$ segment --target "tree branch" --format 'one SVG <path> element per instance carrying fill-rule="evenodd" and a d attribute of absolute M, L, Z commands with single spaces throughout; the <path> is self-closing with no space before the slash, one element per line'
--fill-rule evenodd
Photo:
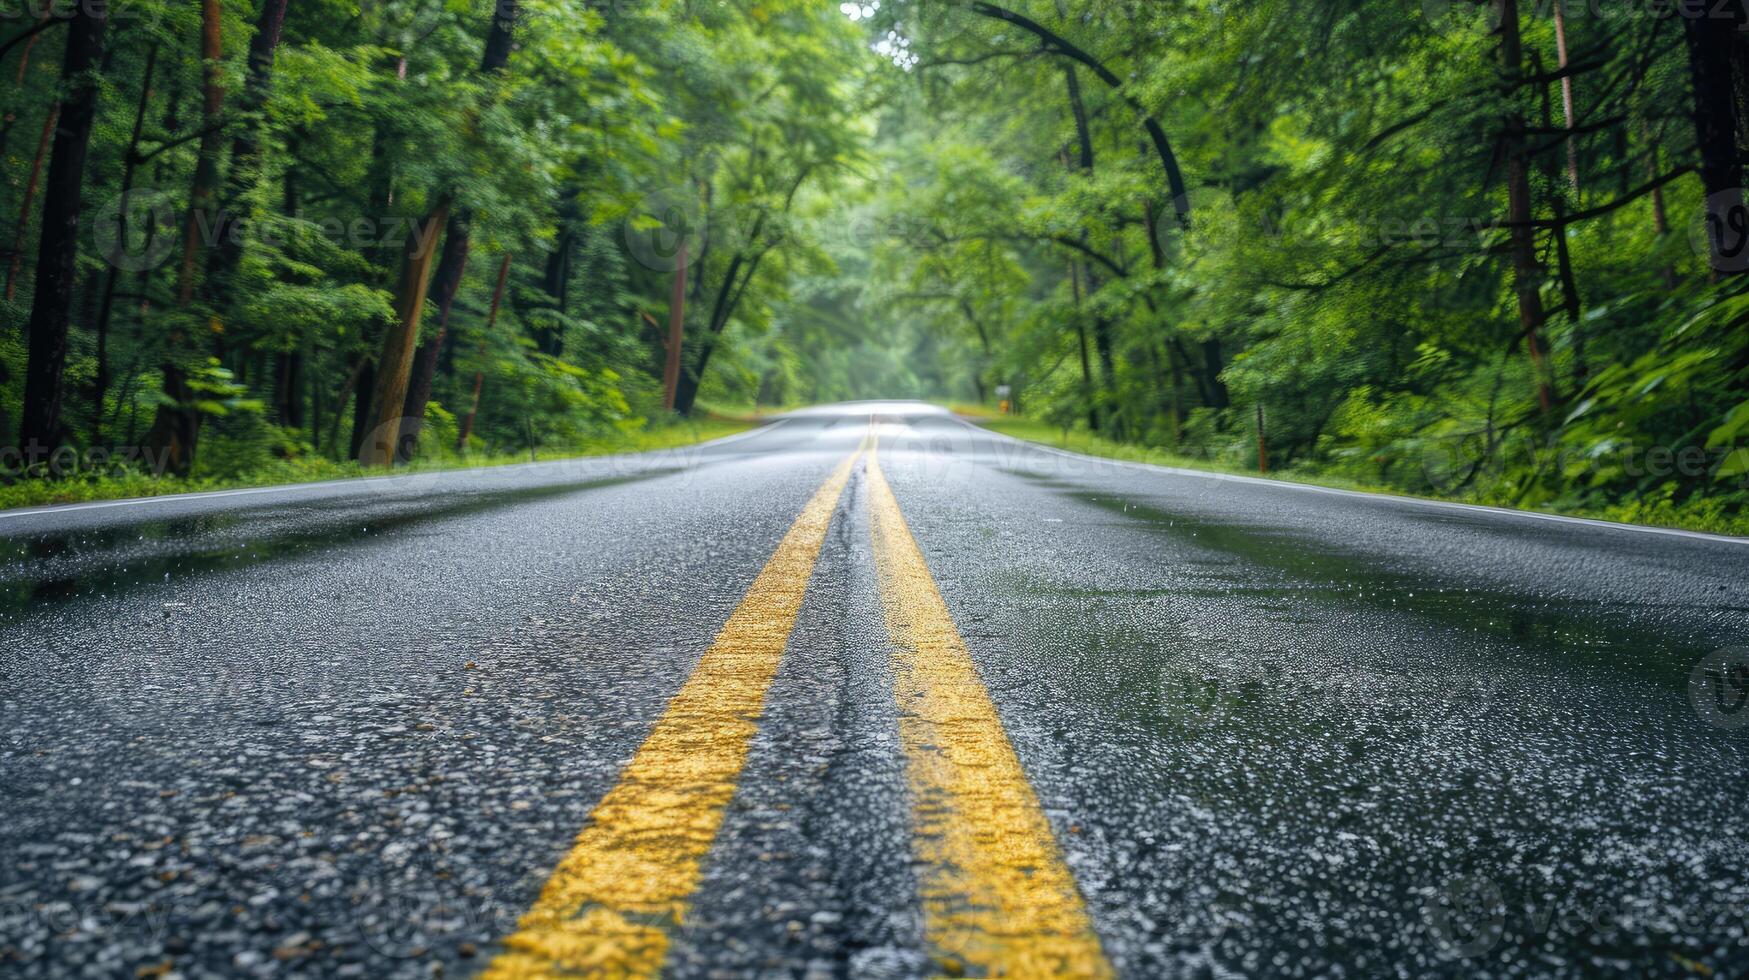
<path fill-rule="evenodd" d="M 1087 67 L 1103 82 L 1115 90 L 1138 113 L 1163 165 L 1177 218 L 1181 225 L 1189 225 L 1190 207 L 1181 169 L 1164 132 L 1155 118 L 1132 96 L 1123 90 L 1123 81 L 1095 57 L 1044 26 L 1020 14 L 981 0 L 975 0 L 970 9 L 980 15 L 1005 22 L 1029 32 L 1040 39 L 1042 51 L 1067 57 Z"/>

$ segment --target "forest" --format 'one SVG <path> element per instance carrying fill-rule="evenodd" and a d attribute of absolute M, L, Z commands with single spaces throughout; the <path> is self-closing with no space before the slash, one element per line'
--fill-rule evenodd
<path fill-rule="evenodd" d="M 1749 481 L 1749 222 L 1741 182 L 1749 141 L 1749 5 L 1735 0 L 1303 0 L 250 0 L 12 0 L 0 22 L 0 263 L 0 427 L 6 500 L 229 480 L 259 481 L 565 451 L 679 431 L 763 409 L 861 397 L 919 397 L 1014 413 L 996 428 L 1200 465 L 1487 503 L 1740 532 Z"/>

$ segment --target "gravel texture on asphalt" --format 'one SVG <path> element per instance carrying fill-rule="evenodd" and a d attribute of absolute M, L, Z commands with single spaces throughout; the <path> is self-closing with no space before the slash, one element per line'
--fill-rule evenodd
<path fill-rule="evenodd" d="M 1107 955 L 1122 976 L 1204 975 L 1742 975 L 1749 972 L 1748 715 L 1709 709 L 1690 681 L 1749 635 L 1749 544 L 1092 461 L 993 436 L 925 406 L 905 403 L 810 409 L 747 436 L 665 453 L 0 516 L 0 976 L 464 976 L 490 960 L 825 475 L 874 430 L 882 465 L 1079 884 Z M 871 553 L 865 479 L 858 471 L 845 491 L 691 911 L 671 939 L 667 973 L 681 977 L 917 977 L 929 974 L 887 634 Z"/>

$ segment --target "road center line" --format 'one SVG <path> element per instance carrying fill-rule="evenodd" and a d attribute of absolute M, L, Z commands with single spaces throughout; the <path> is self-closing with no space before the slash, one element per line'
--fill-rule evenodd
<path fill-rule="evenodd" d="M 767 691 L 780 663 L 839 498 L 861 453 L 860 449 L 842 462 L 817 490 L 613 788 L 596 806 L 589 820 L 531 908 L 482 976 L 497 979 L 567 976 L 635 978 L 658 975 L 667 951 L 670 931 L 681 924 L 746 759 Z"/>
<path fill-rule="evenodd" d="M 867 462 L 872 535 L 880 590 L 894 653 L 895 693 L 900 711 L 900 740 L 905 750 L 916 823 L 915 850 L 923 867 L 919 880 L 928 943 L 942 973 L 992 977 L 1113 976 L 1075 882 L 985 688 L 872 450 Z"/>

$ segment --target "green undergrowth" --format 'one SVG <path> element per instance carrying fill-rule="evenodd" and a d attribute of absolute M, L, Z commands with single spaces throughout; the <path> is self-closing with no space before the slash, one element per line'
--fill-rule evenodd
<path fill-rule="evenodd" d="M 220 476 L 160 476 L 131 466 L 114 466 L 57 479 L 22 479 L 0 487 L 0 509 L 315 482 L 383 475 L 383 470 L 367 470 L 354 461 L 338 461 L 312 454 L 269 459 L 241 472 Z M 712 417 L 696 420 L 681 420 L 583 440 L 561 447 L 538 447 L 531 451 L 460 454 L 451 452 L 429 453 L 410 464 L 396 468 L 395 473 L 469 469 L 541 461 L 669 449 L 729 436 L 754 427 L 752 419 Z"/>
<path fill-rule="evenodd" d="M 1097 457 L 1236 475 L 1257 476 L 1346 490 L 1397 494 L 1576 517 L 1721 534 L 1749 536 L 1749 520 L 1740 501 L 1729 495 L 1678 500 L 1666 493 L 1654 493 L 1604 506 L 1524 508 L 1500 491 L 1439 495 L 1404 487 L 1361 482 L 1332 473 L 1314 464 L 1301 464 L 1265 474 L 1212 460 L 1177 454 L 1165 449 L 1113 441 L 1078 427 L 1066 429 L 1040 420 L 1013 416 L 1003 417 L 964 411 L 957 405 L 954 410 L 986 429 L 1015 438 Z"/>

